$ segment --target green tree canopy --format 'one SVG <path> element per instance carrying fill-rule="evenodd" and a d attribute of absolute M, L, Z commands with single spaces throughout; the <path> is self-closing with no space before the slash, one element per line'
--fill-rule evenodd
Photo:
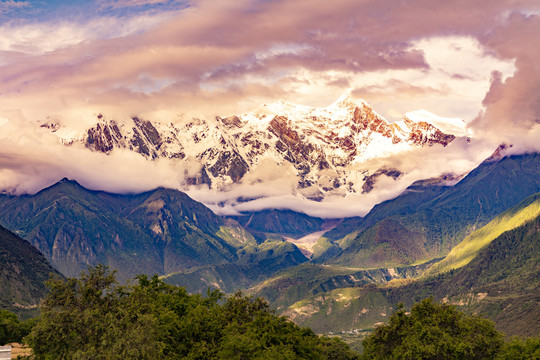
<path fill-rule="evenodd" d="M 493 323 L 488 320 L 475 316 L 469 316 L 457 310 L 454 306 L 435 303 L 431 297 L 413 306 L 410 313 L 406 313 L 401 304 L 398 309 L 391 317 L 388 324 L 377 327 L 373 334 L 363 341 L 364 351 L 363 358 L 376 360 L 380 359 L 389 360 L 395 359 L 406 360 L 425 360 L 494 359 L 503 343 L 503 336 L 495 330 Z"/>
<path fill-rule="evenodd" d="M 96 266 L 78 279 L 54 280 L 49 281 L 50 291 L 42 306 L 42 319 L 33 329 L 27 340 L 38 359 L 274 359 L 357 359 L 358 355 L 353 353 L 343 341 L 316 336 L 311 330 L 298 327 L 287 319 L 274 314 L 264 300 L 244 296 L 240 293 L 227 297 L 218 291 L 210 292 L 205 296 L 188 294 L 184 288 L 166 284 L 157 277 L 138 276 L 134 285 L 120 286 L 106 267 Z"/>
<path fill-rule="evenodd" d="M 26 320 L 21 322 L 17 316 L 13 313 L 7 310 L 0 310 L 0 345 L 4 345 L 8 343 L 17 342 L 21 342 L 24 336 L 27 336 L 35 322 L 35 320 Z"/>
<path fill-rule="evenodd" d="M 508 342 L 504 344 L 501 350 L 497 355 L 496 360 L 540 360 L 540 337 L 535 337 L 537 338 L 523 339 L 515 338 Z"/>

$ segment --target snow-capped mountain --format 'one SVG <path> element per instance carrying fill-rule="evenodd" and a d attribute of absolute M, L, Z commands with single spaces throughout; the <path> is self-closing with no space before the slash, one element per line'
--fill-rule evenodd
<path fill-rule="evenodd" d="M 326 194 L 341 195 L 370 192 L 379 176 L 384 175 L 395 179 L 402 176 L 398 168 L 366 169 L 361 166 L 368 160 L 405 152 L 421 146 L 445 146 L 459 136 L 466 134 L 464 122 L 461 128 L 454 120 L 448 128 L 454 129 L 455 134 L 441 131 L 430 121 L 411 116 L 391 124 L 374 111 L 366 102 L 344 96 L 326 108 L 319 108 L 288 104 L 282 101 L 264 106 L 254 112 L 209 120 L 195 119 L 178 124 L 166 123 L 134 117 L 120 120 L 107 118 L 103 115 L 98 115 L 95 124 L 85 131 L 75 134 L 58 122 L 47 122 L 41 126 L 51 129 L 66 146 L 83 146 L 91 150 L 108 154 L 119 149 L 125 149 L 139 153 L 146 160 L 165 158 L 186 162 L 186 170 L 198 166 L 197 171 L 186 171 L 186 185 L 206 184 L 213 189 L 222 190 L 234 183 L 257 182 L 257 170 L 269 164 L 286 168 L 296 176 L 296 191 L 304 197 L 317 200 L 323 198 Z"/>

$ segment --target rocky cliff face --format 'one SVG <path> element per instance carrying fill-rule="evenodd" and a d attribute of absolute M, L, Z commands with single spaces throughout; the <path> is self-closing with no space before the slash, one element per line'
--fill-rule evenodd
<path fill-rule="evenodd" d="M 177 159 L 186 163 L 186 167 L 196 167 L 195 176 L 187 176 L 186 185 L 206 184 L 214 189 L 221 190 L 235 183 L 260 181 L 257 176 L 258 171 L 269 164 L 291 171 L 296 177 L 297 191 L 302 196 L 316 200 L 321 199 L 327 194 L 344 196 L 349 193 L 365 193 L 372 190 L 378 177 L 384 175 L 395 179 L 399 177 L 399 169 L 387 170 L 362 168 L 362 164 L 371 159 L 397 154 L 422 146 L 445 146 L 455 139 L 454 135 L 443 132 L 428 122 L 415 120 L 405 117 L 396 123 L 389 123 L 364 102 L 344 96 L 326 108 L 315 108 L 289 104 L 282 102 L 266 105 L 252 113 L 208 120 L 195 119 L 179 124 L 167 124 L 134 117 L 117 121 L 98 114 L 94 126 L 72 138 L 58 136 L 68 146 L 83 146 L 91 150 L 108 154 L 117 149 L 124 149 L 138 153 L 147 160 L 160 158 Z M 43 125 L 55 133 L 62 125 L 56 122 Z"/>

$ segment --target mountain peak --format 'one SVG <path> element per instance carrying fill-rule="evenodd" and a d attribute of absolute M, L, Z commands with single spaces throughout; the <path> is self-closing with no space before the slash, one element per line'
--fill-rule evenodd
<path fill-rule="evenodd" d="M 329 106 L 330 107 L 337 107 L 342 108 L 353 109 L 359 106 L 363 106 L 368 104 L 363 100 L 354 98 L 350 92 L 345 92 L 347 93 L 342 94 L 336 101 Z"/>
<path fill-rule="evenodd" d="M 62 184 L 63 183 L 78 184 L 77 181 L 69 179 L 70 178 L 65 177 L 63 178 L 59 181 L 57 182 Z"/>
<path fill-rule="evenodd" d="M 354 98 L 348 91 L 327 107 L 319 107 L 291 104 L 282 99 L 250 113 L 220 118 L 215 123 L 199 119 L 171 124 L 149 121 L 134 116 L 128 119 L 113 120 L 103 123 L 105 116 L 77 137 L 75 145 L 106 154 L 121 149 L 138 153 L 147 160 L 172 159 L 183 162 L 192 172 L 186 171 L 186 186 L 207 185 L 214 190 L 225 190 L 235 183 L 240 183 L 245 174 L 251 174 L 248 181 L 263 182 L 268 175 L 267 167 L 286 165 L 296 182 L 293 192 L 302 198 L 320 200 L 326 197 L 339 197 L 364 193 L 363 183 L 381 168 L 376 165 L 362 165 L 375 158 L 383 158 L 406 152 L 420 146 L 439 144 L 445 146 L 456 137 L 451 133 L 445 133 L 426 122 L 405 121 L 390 123 L 372 109 L 365 101 Z"/>
<path fill-rule="evenodd" d="M 83 186 L 79 184 L 76 180 L 70 179 L 66 177 L 63 178 L 55 184 L 52 186 L 58 185 L 62 185 L 62 184 L 74 186 L 80 187 L 84 187 Z"/>
<path fill-rule="evenodd" d="M 88 191 L 88 189 L 87 189 L 81 185 L 75 180 L 70 179 L 66 177 L 65 177 L 53 184 L 39 191 L 36 195 L 39 194 L 44 194 L 53 189 L 58 192 L 70 192 L 74 190 L 79 192 L 82 188 L 83 191 Z"/>
<path fill-rule="evenodd" d="M 448 133 L 459 136 L 466 136 L 468 133 L 467 124 L 463 119 L 457 118 L 453 118 L 441 117 L 434 114 L 426 110 L 422 109 L 406 113 L 404 118 L 416 122 L 424 122 L 429 124 L 437 128 L 443 132 Z"/>
<path fill-rule="evenodd" d="M 296 113 L 304 113 L 310 110 L 311 108 L 307 106 L 295 104 L 290 103 L 282 99 L 279 100 L 279 101 L 266 105 L 266 110 L 276 115 L 288 115 Z"/>
<path fill-rule="evenodd" d="M 511 144 L 501 143 L 497 148 L 493 153 L 493 154 L 483 161 L 483 163 L 488 163 L 497 162 L 504 158 L 508 154 L 509 150 L 513 147 L 513 144 Z"/>

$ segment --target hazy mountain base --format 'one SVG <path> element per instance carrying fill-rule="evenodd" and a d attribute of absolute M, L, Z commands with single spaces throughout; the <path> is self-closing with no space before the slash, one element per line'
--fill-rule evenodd
<path fill-rule="evenodd" d="M 273 209 L 237 216 L 230 216 L 234 219 L 255 237 L 258 241 L 263 241 L 270 237 L 277 236 L 281 237 L 286 236 L 296 239 L 308 234 L 321 230 L 321 227 L 325 221 L 320 218 L 310 216 L 290 210 L 282 210 Z"/>

